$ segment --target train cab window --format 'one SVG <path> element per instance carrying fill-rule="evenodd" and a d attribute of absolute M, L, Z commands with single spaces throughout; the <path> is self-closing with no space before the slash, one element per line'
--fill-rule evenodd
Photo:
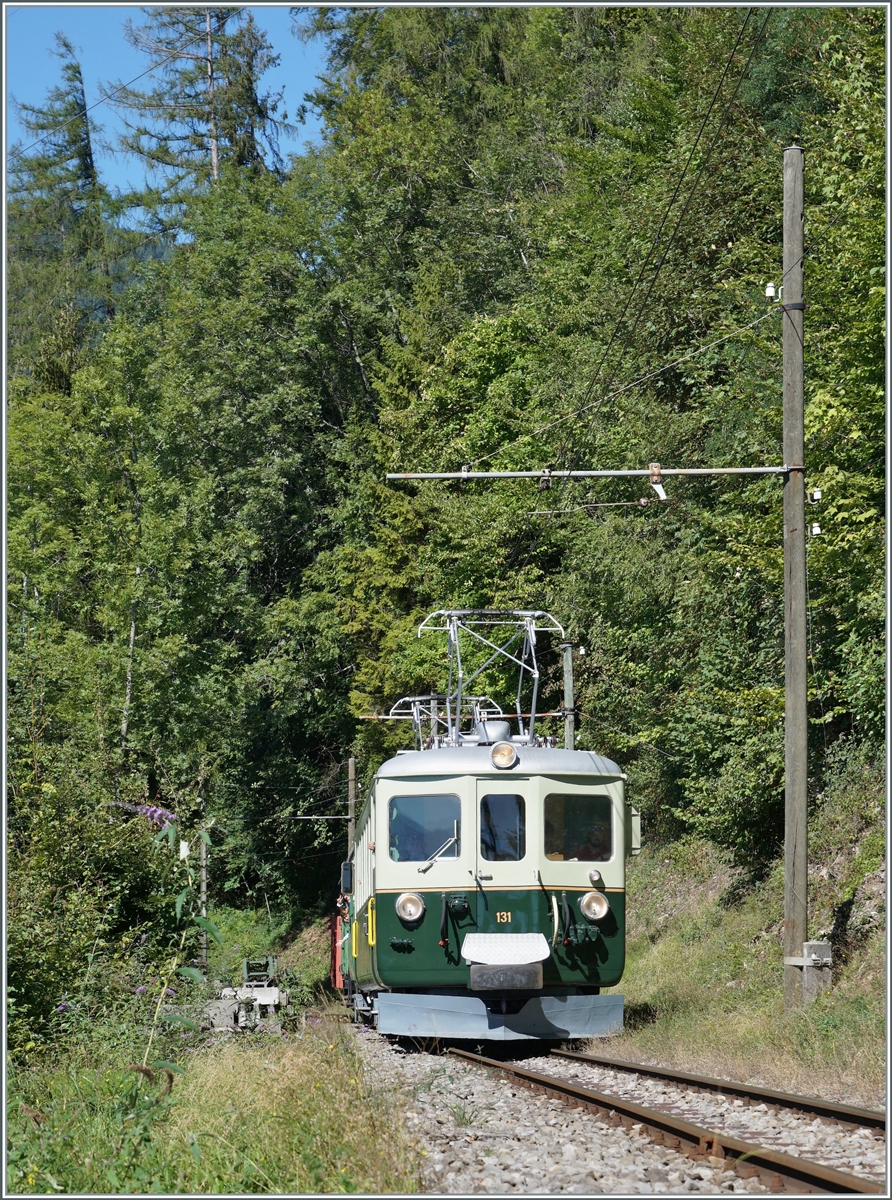
<path fill-rule="evenodd" d="M 517 861 L 525 857 L 525 802 L 523 797 L 511 794 L 491 794 L 483 797 L 480 806 L 480 845 L 482 857 L 489 861 Z"/>
<path fill-rule="evenodd" d="M 453 794 L 440 795 L 422 795 L 393 797 L 389 804 L 389 846 L 390 858 L 395 861 L 424 862 L 434 857 L 454 859 L 460 856 L 460 798 Z"/>
<path fill-rule="evenodd" d="M 612 803 L 609 796 L 590 794 L 549 794 L 545 800 L 545 857 L 553 861 L 582 861 L 605 862 L 613 857 Z"/>

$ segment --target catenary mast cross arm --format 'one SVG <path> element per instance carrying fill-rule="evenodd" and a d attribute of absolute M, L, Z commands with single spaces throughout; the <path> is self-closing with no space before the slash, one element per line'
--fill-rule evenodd
<path fill-rule="evenodd" d="M 388 481 L 427 480 L 450 480 L 535 479 L 637 477 L 650 478 L 650 469 L 606 470 L 552 470 L 543 468 L 539 470 L 521 471 L 499 471 L 481 472 L 467 471 L 424 473 L 389 473 L 385 476 Z M 773 466 L 704 468 L 673 468 L 659 467 L 662 476 L 757 475 L 785 475 L 791 470 L 802 470 L 801 466 Z"/>

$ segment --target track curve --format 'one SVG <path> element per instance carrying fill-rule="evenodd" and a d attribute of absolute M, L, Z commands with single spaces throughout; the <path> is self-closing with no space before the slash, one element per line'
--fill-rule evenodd
<path fill-rule="evenodd" d="M 782 1092 L 758 1086 L 684 1072 L 673 1069 L 586 1053 L 552 1050 L 550 1056 L 589 1064 L 673 1083 L 680 1083 L 691 1088 L 763 1103 L 768 1106 L 832 1120 L 838 1123 L 877 1130 L 886 1133 L 886 1115 L 884 1111 L 834 1103 L 815 1097 Z"/>
<path fill-rule="evenodd" d="M 578 1069 L 585 1069 L 585 1056 L 555 1054 L 545 1061 L 546 1070 L 536 1070 L 453 1048 L 449 1053 L 487 1070 L 500 1072 L 523 1086 L 541 1090 L 570 1104 L 582 1105 L 607 1117 L 612 1123 L 639 1128 L 657 1144 L 678 1150 L 694 1160 L 735 1170 L 743 1179 L 754 1178 L 772 1191 L 785 1191 L 799 1193 L 886 1194 L 882 1179 L 839 1169 L 832 1165 L 804 1157 L 794 1148 L 793 1153 L 754 1141 L 715 1127 L 720 1122 L 710 1121 L 710 1128 L 669 1111 L 673 1104 L 658 1107 L 595 1088 L 557 1074 L 557 1065 L 562 1059 L 575 1058 L 580 1060 Z M 851 1106 L 834 1106 L 847 1108 L 845 1124 L 851 1128 L 854 1111 L 866 1112 L 873 1118 L 883 1116 L 866 1110 L 852 1110 Z M 796 1102 L 800 1113 L 808 1097 L 785 1097 Z M 700 1087 L 708 1082 L 705 1078 L 692 1077 L 686 1082 L 689 1087 L 694 1079 Z M 638 1064 L 624 1064 L 624 1069 Z M 764 1094 L 767 1089 L 754 1089 Z M 827 1120 L 826 1112 L 819 1119 Z"/>

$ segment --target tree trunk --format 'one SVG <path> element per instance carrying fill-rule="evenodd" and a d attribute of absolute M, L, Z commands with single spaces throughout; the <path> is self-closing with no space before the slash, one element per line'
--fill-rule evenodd
<path fill-rule="evenodd" d="M 211 152 L 212 178 L 216 181 L 219 177 L 219 160 L 214 98 L 213 45 L 211 27 L 211 11 L 209 6 L 206 10 L 207 62 L 207 82 L 209 125 Z"/>
<path fill-rule="evenodd" d="M 128 732 L 132 690 L 133 664 L 136 630 L 136 609 L 137 601 L 134 596 L 130 609 L 130 629 L 125 688 L 125 693 L 121 729 L 121 746 L 122 754 L 126 752 L 126 745 Z M 136 576 L 140 576 L 141 568 L 137 566 L 136 571 Z"/>

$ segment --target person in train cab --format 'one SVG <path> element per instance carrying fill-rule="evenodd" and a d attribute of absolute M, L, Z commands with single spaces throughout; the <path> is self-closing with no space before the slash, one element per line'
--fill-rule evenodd
<path fill-rule="evenodd" d="M 598 824 L 589 827 L 586 841 L 578 847 L 574 857 L 581 861 L 604 861 L 610 854 L 608 829 L 604 825 Z"/>
<path fill-rule="evenodd" d="M 425 858 L 423 840 L 418 830 L 401 819 L 394 822 L 391 835 L 391 858 L 397 861 L 421 861 Z"/>
<path fill-rule="evenodd" d="M 399 861 L 422 861 L 425 857 L 423 839 L 416 829 L 409 828 L 400 839 L 399 856 Z"/>

